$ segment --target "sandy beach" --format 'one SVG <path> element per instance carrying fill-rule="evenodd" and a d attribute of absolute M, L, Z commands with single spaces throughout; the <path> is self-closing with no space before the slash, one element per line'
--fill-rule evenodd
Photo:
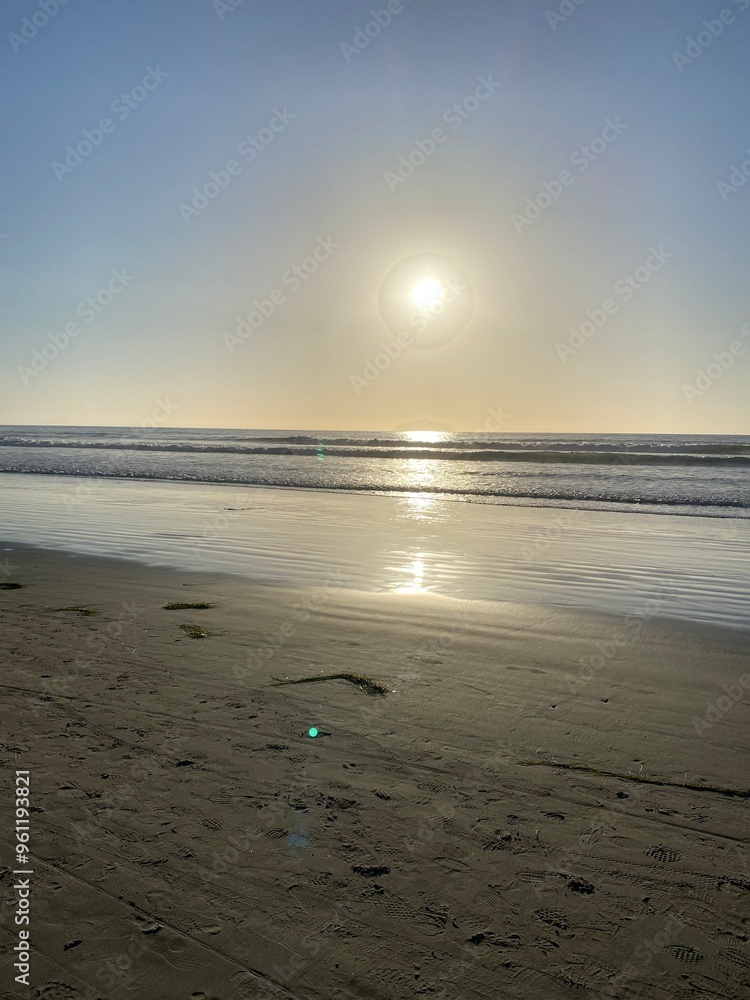
<path fill-rule="evenodd" d="M 750 985 L 747 909 L 750 874 L 747 813 L 748 632 L 739 628 L 497 602 L 459 601 L 427 594 L 365 594 L 323 587 L 292 590 L 220 575 L 190 573 L 12 545 L 13 573 L 0 594 L 3 628 L 2 752 L 5 772 L 30 771 L 32 994 L 23 985 L 3 995 L 59 1000 L 301 998 L 543 998 L 571 996 L 667 998 L 747 996 Z M 2 873 L 4 962 L 16 939 L 11 864 Z M 9 782 L 2 832 L 5 859 L 14 855 L 13 811 Z M 352 677 L 297 685 L 278 682 L 330 674 Z M 389 692 L 371 695 L 354 681 L 363 675 Z M 209 603 L 206 609 L 165 610 L 167 602 Z M 208 636 L 194 640 L 181 626 L 196 626 Z"/>

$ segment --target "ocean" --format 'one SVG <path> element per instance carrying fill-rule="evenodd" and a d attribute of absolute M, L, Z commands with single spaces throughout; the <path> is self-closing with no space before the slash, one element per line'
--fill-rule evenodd
<path fill-rule="evenodd" d="M 713 437 L 468 434 L 429 432 L 368 433 L 44 427 L 0 428 L 0 537 L 12 547 L 0 552 L 0 571 L 17 543 L 195 571 L 229 572 L 263 583 L 326 591 L 329 586 L 363 592 L 424 593 L 460 599 L 551 604 L 627 615 L 676 617 L 747 627 L 750 623 L 750 438 Z"/>
<path fill-rule="evenodd" d="M 750 436 L 611 435 L 409 432 L 273 431 L 163 428 L 57 427 L 0 427 L 0 472 L 84 477 L 151 480 L 393 494 L 412 494 L 491 504 L 566 507 L 740 518 L 750 517 Z"/>

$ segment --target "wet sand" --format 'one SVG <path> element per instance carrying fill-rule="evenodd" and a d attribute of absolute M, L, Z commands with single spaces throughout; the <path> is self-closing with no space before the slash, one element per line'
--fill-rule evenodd
<path fill-rule="evenodd" d="M 12 774 L 28 768 L 31 778 L 31 993 L 11 980 L 8 956 L 17 938 L 11 906 L 1 909 L 5 989 L 50 1000 L 157 997 L 161 1000 L 239 1000 L 243 998 L 553 998 L 570 996 L 667 998 L 748 996 L 750 981 L 747 775 L 750 633 L 742 629 L 506 603 L 455 600 L 422 594 L 359 594 L 323 586 L 294 591 L 226 576 L 189 573 L 13 546 L 2 583 L 23 582 L 24 588 L 0 591 L 2 630 L 2 752 L 7 796 L 0 832 L 6 858 L 13 857 Z M 327 674 L 365 675 L 387 686 L 387 696 L 371 696 L 347 679 L 293 685 L 277 681 Z M 167 611 L 166 602 L 208 602 L 213 608 Z M 13 899 L 12 874 L 0 878 L 5 901 Z M 182 625 L 198 625 L 210 635 L 192 640 Z"/>

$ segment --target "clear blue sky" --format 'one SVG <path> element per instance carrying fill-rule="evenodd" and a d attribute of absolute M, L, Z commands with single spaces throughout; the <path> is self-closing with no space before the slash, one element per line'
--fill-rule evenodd
<path fill-rule="evenodd" d="M 547 17 L 561 5 L 540 0 L 406 0 L 362 51 L 347 48 L 384 2 L 284 0 L 216 2 L 212 0 L 68 0 L 47 22 L 38 1 L 20 0 L 0 12 L 3 154 L 0 220 L 0 423 L 140 424 L 164 398 L 172 401 L 172 425 L 389 429 L 408 424 L 481 430 L 492 410 L 506 413 L 506 430 L 750 433 L 747 398 L 750 373 L 748 262 L 750 183 L 722 196 L 716 184 L 750 156 L 750 122 L 747 113 L 750 0 L 561 1 L 566 18 Z M 400 350 L 378 304 L 381 289 L 398 262 L 415 257 L 396 272 L 404 297 L 425 276 L 424 254 L 451 262 L 470 281 L 460 324 L 451 330 L 451 304 L 417 345 Z M 725 9 L 734 16 L 709 47 L 679 68 L 673 58 Z M 189 210 L 195 193 L 233 159 L 237 175 L 200 211 Z M 520 214 L 566 169 L 571 179 L 531 223 Z M 445 136 L 407 178 L 394 172 L 437 127 Z M 236 337 L 237 316 L 249 314 L 257 298 L 272 312 L 247 340 Z M 685 389 L 736 340 L 744 348 L 692 395 Z M 628 296 L 617 283 L 650 260 L 653 274 Z M 592 337 L 572 337 L 590 311 L 607 319 Z M 584 170 L 576 150 L 603 136 L 604 148 Z M 288 274 L 319 247 L 303 280 Z M 66 148 L 84 141 L 85 156 L 65 162 Z M 79 305 L 105 290 L 95 311 Z M 499 85 L 490 94 L 478 80 L 489 77 Z M 673 254 L 668 260 L 653 258 L 651 247 Z"/>

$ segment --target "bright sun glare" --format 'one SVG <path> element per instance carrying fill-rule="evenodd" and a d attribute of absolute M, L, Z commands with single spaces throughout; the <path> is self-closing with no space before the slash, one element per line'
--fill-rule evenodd
<path fill-rule="evenodd" d="M 430 277 L 426 277 L 417 283 L 412 290 L 412 300 L 419 309 L 425 311 L 431 309 L 438 303 L 442 302 L 444 290 L 442 283 L 438 280 Z"/>

